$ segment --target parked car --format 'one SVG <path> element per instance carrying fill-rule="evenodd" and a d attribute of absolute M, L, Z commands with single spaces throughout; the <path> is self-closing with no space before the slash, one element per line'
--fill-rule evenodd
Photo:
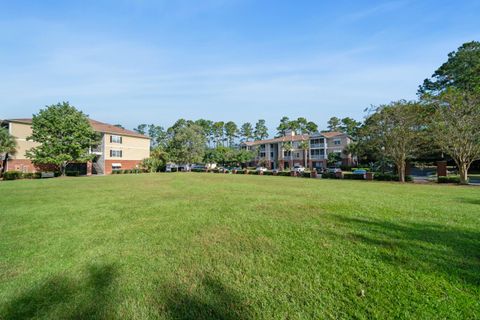
<path fill-rule="evenodd" d="M 305 171 L 305 167 L 304 167 L 300 165 L 296 165 L 294 166 L 292 171 L 299 173 L 303 173 Z"/>
<path fill-rule="evenodd" d="M 180 164 L 182 165 L 178 165 L 178 171 L 190 171 L 190 165 L 186 164 Z"/>
<path fill-rule="evenodd" d="M 367 171 L 363 169 L 357 169 L 355 170 L 351 173 L 358 175 L 366 175 Z"/>
<path fill-rule="evenodd" d="M 263 167 L 257 167 L 256 170 L 258 172 L 264 172 L 268 170 L 267 168 Z"/>
<path fill-rule="evenodd" d="M 170 164 L 172 163 L 166 165 L 166 172 L 170 172 L 178 170 L 178 166 L 175 164 Z"/>
<path fill-rule="evenodd" d="M 333 167 L 329 168 L 327 168 L 327 172 L 330 173 L 336 173 L 341 172 L 343 171 L 339 168 Z"/>
<path fill-rule="evenodd" d="M 192 166 L 191 169 L 192 170 L 207 170 L 207 166 L 202 164 L 196 164 Z"/>

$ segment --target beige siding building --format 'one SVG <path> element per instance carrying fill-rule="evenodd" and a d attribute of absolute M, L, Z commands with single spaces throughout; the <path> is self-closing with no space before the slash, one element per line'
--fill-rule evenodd
<path fill-rule="evenodd" d="M 94 159 L 91 163 L 79 164 L 74 165 L 75 170 L 78 170 L 85 174 L 109 174 L 114 170 L 118 170 L 133 169 L 137 168 L 142 160 L 150 156 L 150 138 L 133 131 L 120 128 L 115 126 L 90 119 L 90 123 L 93 129 L 101 135 L 101 142 L 97 148 L 90 150 L 91 153 L 95 155 Z M 14 155 L 9 155 L 6 167 L 6 171 L 10 171 L 35 172 L 41 169 L 34 166 L 26 156 L 26 152 L 39 144 L 26 139 L 32 134 L 31 119 L 11 119 L 3 122 L 2 125 L 8 129 L 11 135 L 15 137 L 17 144 L 17 151 Z"/>

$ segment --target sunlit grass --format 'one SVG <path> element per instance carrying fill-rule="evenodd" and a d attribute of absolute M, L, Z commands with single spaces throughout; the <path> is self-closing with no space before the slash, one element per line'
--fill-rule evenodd
<path fill-rule="evenodd" d="M 173 318 L 177 319 L 336 318 L 480 318 L 480 188 L 470 187 L 387 183 L 194 173 L 179 174 L 154 174 L 0 182 L 0 319 L 47 318 Z"/>

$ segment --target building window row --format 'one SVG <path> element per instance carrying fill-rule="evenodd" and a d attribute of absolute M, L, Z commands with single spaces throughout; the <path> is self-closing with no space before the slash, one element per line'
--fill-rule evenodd
<path fill-rule="evenodd" d="M 121 158 L 122 156 L 122 150 L 110 150 L 110 157 L 117 157 Z"/>
<path fill-rule="evenodd" d="M 110 143 L 117 143 L 122 144 L 122 136 L 114 135 L 110 135 Z"/>

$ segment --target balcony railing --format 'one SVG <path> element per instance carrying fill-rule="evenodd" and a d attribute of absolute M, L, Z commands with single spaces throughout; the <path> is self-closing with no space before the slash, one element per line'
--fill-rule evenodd
<path fill-rule="evenodd" d="M 102 150 L 103 149 L 99 146 L 100 147 L 92 148 L 91 147 L 90 152 L 91 154 L 100 155 L 103 153 Z"/>
<path fill-rule="evenodd" d="M 310 159 L 315 160 L 324 160 L 325 158 L 325 156 L 323 155 L 312 155 L 311 154 Z"/>
<path fill-rule="evenodd" d="M 318 143 L 316 144 L 310 144 L 310 148 L 324 148 L 325 146 L 325 144 L 323 143 Z"/>

